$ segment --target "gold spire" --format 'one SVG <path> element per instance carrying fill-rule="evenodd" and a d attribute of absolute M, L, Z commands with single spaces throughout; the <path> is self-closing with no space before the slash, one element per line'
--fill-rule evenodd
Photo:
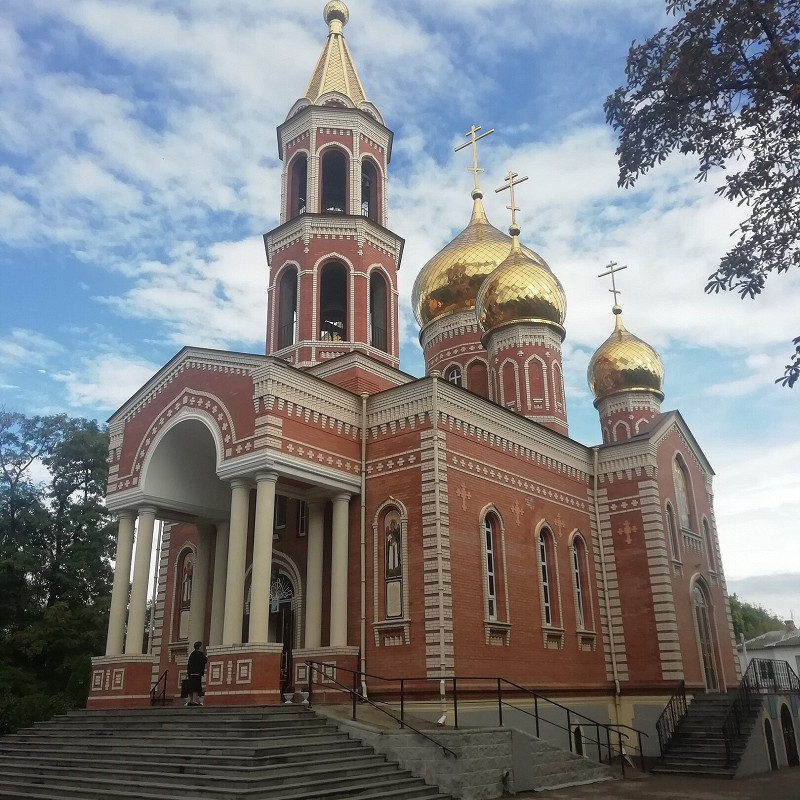
<path fill-rule="evenodd" d="M 367 100 L 348 48 L 343 36 L 343 28 L 349 18 L 347 6 L 340 0 L 329 0 L 324 9 L 323 16 L 329 27 L 329 34 L 327 40 L 311 78 L 305 96 L 312 104 L 317 104 L 321 97 L 332 92 L 343 94 L 357 107 Z"/>
<path fill-rule="evenodd" d="M 470 137 L 470 141 L 462 144 L 455 148 L 455 153 L 466 147 L 471 145 L 473 158 L 473 166 L 468 169 L 474 173 L 474 181 L 475 185 L 472 194 L 473 199 L 477 199 L 482 198 L 483 194 L 479 186 L 478 177 L 478 173 L 484 170 L 478 167 L 477 154 L 477 141 L 493 133 L 495 129 L 491 129 L 477 137 L 476 133 L 481 130 L 481 126 L 476 126 L 473 124 L 465 136 Z"/>
<path fill-rule="evenodd" d="M 506 178 L 507 183 L 495 190 L 497 193 L 507 190 L 510 192 L 510 204 L 506 208 L 510 210 L 512 222 L 509 231 L 510 235 L 516 240 L 519 235 L 520 229 L 516 220 L 516 212 L 520 210 L 515 204 L 514 187 L 529 179 L 526 176 L 519 178 L 518 173 L 510 171 Z M 519 243 L 516 241 L 516 248 L 519 249 Z"/>

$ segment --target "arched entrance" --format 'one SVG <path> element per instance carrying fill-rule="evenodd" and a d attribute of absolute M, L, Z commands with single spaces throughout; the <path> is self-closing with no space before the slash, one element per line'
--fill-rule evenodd
<path fill-rule="evenodd" d="M 777 770 L 778 766 L 773 735 L 772 727 L 769 719 L 764 719 L 764 730 L 770 766 L 770 770 Z"/>
<path fill-rule="evenodd" d="M 293 677 L 292 652 L 295 627 L 295 617 L 294 604 L 295 590 L 291 579 L 285 572 L 279 571 L 274 574 L 270 589 L 269 641 L 283 644 L 283 650 L 281 658 L 281 693 L 289 690 L 293 683 Z"/>
<path fill-rule="evenodd" d="M 796 766 L 800 765 L 800 754 L 798 754 L 798 750 L 794 724 L 791 713 L 787 705 L 783 704 L 781 710 L 781 725 L 787 759 L 788 766 Z"/>
<path fill-rule="evenodd" d="M 719 689 L 714 652 L 712 629 L 710 621 L 708 596 L 702 583 L 698 580 L 693 588 L 692 599 L 693 611 L 695 622 L 699 656 L 707 692 L 717 692 Z"/>

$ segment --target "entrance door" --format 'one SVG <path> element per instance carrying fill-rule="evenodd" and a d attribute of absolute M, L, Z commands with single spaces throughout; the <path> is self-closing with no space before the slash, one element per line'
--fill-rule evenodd
<path fill-rule="evenodd" d="M 796 766 L 800 765 L 800 754 L 798 754 L 798 750 L 794 726 L 792 717 L 788 707 L 783 705 L 781 711 L 781 724 L 787 758 L 788 766 Z"/>
<path fill-rule="evenodd" d="M 714 692 L 719 690 L 715 663 L 713 641 L 707 603 L 705 594 L 700 586 L 695 586 L 693 593 L 693 601 L 698 638 L 699 653 L 704 675 L 707 691 Z"/>
<path fill-rule="evenodd" d="M 292 650 L 294 631 L 294 611 L 293 607 L 294 589 L 291 581 L 287 575 L 279 573 L 274 579 L 270 589 L 270 641 L 283 644 L 283 650 L 281 658 L 281 692 L 288 692 L 293 685 Z"/>

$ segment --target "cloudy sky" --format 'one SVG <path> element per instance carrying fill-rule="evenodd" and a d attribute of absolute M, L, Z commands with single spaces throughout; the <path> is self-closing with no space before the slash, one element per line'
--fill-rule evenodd
<path fill-rule="evenodd" d="M 507 227 L 506 198 L 493 193 L 510 169 L 530 178 L 517 192 L 523 243 L 541 253 L 564 284 L 569 303 L 564 359 L 571 436 L 588 445 L 599 442 L 599 425 L 584 375 L 589 357 L 612 330 L 611 295 L 597 275 L 611 259 L 629 267 L 620 277 L 625 326 L 658 349 L 666 368 L 664 410 L 679 408 L 714 466 L 717 521 L 730 589 L 780 615 L 800 615 L 800 443 L 795 424 L 800 393 L 775 386 L 798 328 L 799 276 L 777 277 L 756 302 L 703 294 L 704 282 L 730 243 L 742 211 L 713 195 L 721 175 L 702 186 L 693 181 L 696 164 L 676 156 L 631 190 L 617 189 L 614 133 L 605 125 L 601 102 L 623 81 L 626 48 L 666 23 L 663 0 L 410 0 L 349 0 L 351 20 L 344 31 L 368 98 L 380 108 L 395 137 L 390 176 L 390 227 L 407 241 L 400 277 L 404 370 L 421 376 L 423 366 L 410 304 L 410 290 L 421 266 L 469 221 L 471 182 L 469 151 L 452 152 L 472 124 L 496 129 L 480 148 L 487 213 L 496 227 Z M 267 272 L 261 234 L 278 225 L 280 167 L 274 130 L 305 89 L 327 33 L 319 0 L 5 0 L 0 11 L 0 298 L 0 407 L 27 413 L 62 412 L 104 420 L 183 345 L 263 352 Z"/>

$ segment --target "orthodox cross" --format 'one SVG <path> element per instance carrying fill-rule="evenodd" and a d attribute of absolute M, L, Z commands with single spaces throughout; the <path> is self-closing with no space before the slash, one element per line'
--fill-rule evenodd
<path fill-rule="evenodd" d="M 497 194 L 502 191 L 509 190 L 510 194 L 510 205 L 506 207 L 511 211 L 512 221 L 512 227 L 517 227 L 516 212 L 521 209 L 515 206 L 514 187 L 529 179 L 525 176 L 520 178 L 517 173 L 511 171 L 506 177 L 507 183 L 501 187 L 495 190 Z"/>
<path fill-rule="evenodd" d="M 491 129 L 477 137 L 476 133 L 481 130 L 481 126 L 477 127 L 473 124 L 465 136 L 470 137 L 470 141 L 464 143 L 455 148 L 455 153 L 470 145 L 472 146 L 473 163 L 473 167 L 468 169 L 474 173 L 475 190 L 479 190 L 478 175 L 483 169 L 478 167 L 477 154 L 477 141 L 493 133 L 495 129 Z"/>
<path fill-rule="evenodd" d="M 558 531 L 559 538 L 561 538 L 563 534 L 564 522 L 559 513 L 554 520 L 554 524 Z"/>
<path fill-rule="evenodd" d="M 626 520 L 623 525 L 618 531 L 618 535 L 625 536 L 626 544 L 631 544 L 631 533 L 635 534 L 638 530 L 636 526 L 631 526 L 629 522 Z"/>
<path fill-rule="evenodd" d="M 511 512 L 515 515 L 516 519 L 516 524 L 519 525 L 520 523 L 520 518 L 524 513 L 522 506 L 521 508 L 517 499 L 514 504 L 511 508 Z"/>
<path fill-rule="evenodd" d="M 456 495 L 461 498 L 462 502 L 462 510 L 466 510 L 466 501 L 471 498 L 471 494 L 466 488 L 466 486 L 463 482 L 460 487 L 456 492 Z"/>
<path fill-rule="evenodd" d="M 614 304 L 618 306 L 617 295 L 621 293 L 620 291 L 616 289 L 615 276 L 616 273 L 627 268 L 627 266 L 618 266 L 617 262 L 611 261 L 607 266 L 605 272 L 599 274 L 598 277 L 605 277 L 610 275 L 612 280 L 612 289 L 608 289 L 614 296 Z"/>

